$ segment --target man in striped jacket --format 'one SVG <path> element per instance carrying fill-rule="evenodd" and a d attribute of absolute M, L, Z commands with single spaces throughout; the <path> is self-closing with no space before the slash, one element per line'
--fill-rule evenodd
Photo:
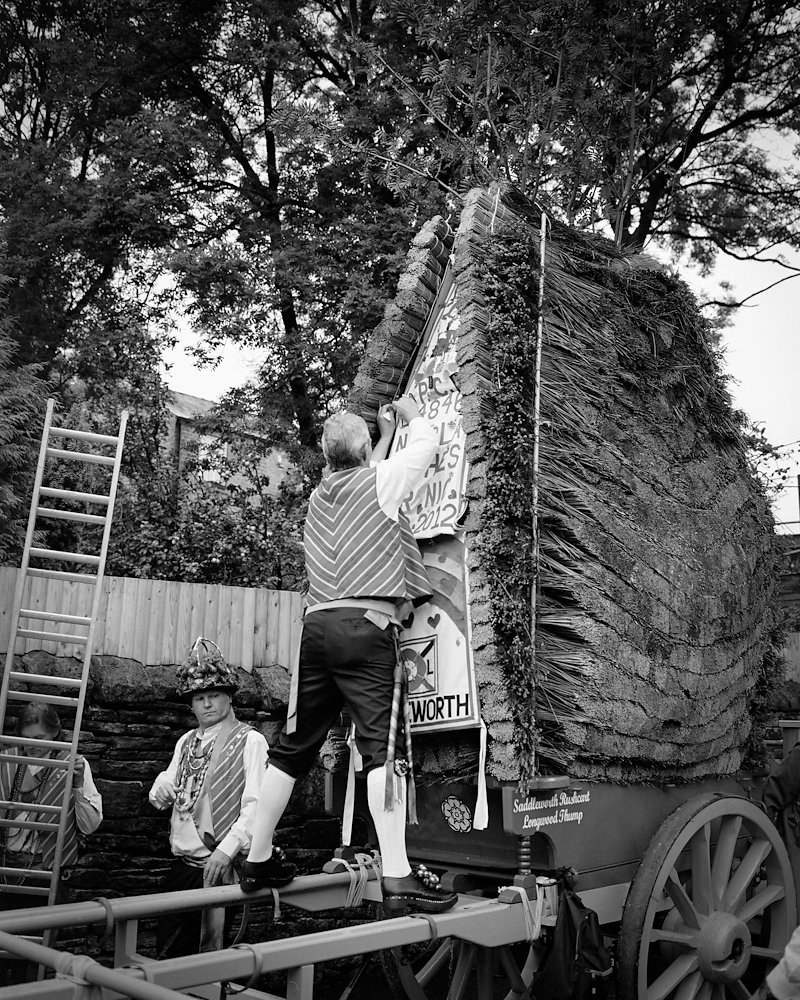
<path fill-rule="evenodd" d="M 368 806 L 376 828 L 382 859 L 384 908 L 398 914 L 409 908 L 431 912 L 447 910 L 457 898 L 411 872 L 405 847 L 406 781 L 401 769 L 386 765 L 398 651 L 397 635 L 402 606 L 425 601 L 431 593 L 421 554 L 400 505 L 421 481 L 436 452 L 437 434 L 421 416 L 414 400 L 407 395 L 379 411 L 380 440 L 373 451 L 365 420 L 347 411 L 328 418 L 323 429 L 322 449 L 330 470 L 310 498 L 304 537 L 308 589 L 298 672 L 295 731 L 284 728 L 261 787 L 252 846 L 242 871 L 241 887 L 245 892 L 285 884 L 294 877 L 295 867 L 272 852 L 272 837 L 297 779 L 309 770 L 329 730 L 345 706 L 355 726 L 356 743 L 367 777 Z M 407 424 L 404 447 L 386 459 L 397 416 Z"/>
<path fill-rule="evenodd" d="M 158 775 L 149 793 L 150 802 L 158 809 L 172 808 L 170 823 L 170 845 L 174 859 L 159 889 L 164 893 L 234 882 L 234 860 L 249 849 L 259 787 L 267 766 L 268 746 L 264 736 L 236 718 L 231 701 L 237 686 L 237 670 L 226 663 L 214 643 L 200 637 L 177 672 L 178 694 L 187 699 L 197 722 L 197 728 L 184 734 L 177 744 L 169 767 Z M 222 948 L 224 909 L 170 913 L 158 919 L 156 945 L 159 958 L 174 957 Z"/>

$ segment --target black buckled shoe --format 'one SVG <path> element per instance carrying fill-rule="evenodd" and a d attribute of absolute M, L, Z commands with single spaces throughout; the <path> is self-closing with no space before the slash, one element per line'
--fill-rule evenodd
<path fill-rule="evenodd" d="M 410 875 L 400 878 L 382 877 L 382 889 L 384 912 L 390 916 L 397 916 L 409 910 L 434 913 L 445 912 L 457 903 L 457 893 L 444 890 L 440 887 L 438 877 L 421 864 Z"/>
<path fill-rule="evenodd" d="M 296 866 L 287 860 L 285 854 L 281 848 L 274 846 L 272 856 L 267 860 L 260 862 L 245 861 L 242 866 L 240 878 L 240 886 L 243 892 L 250 893 L 269 887 L 275 888 L 283 886 L 292 881 L 296 874 Z"/>

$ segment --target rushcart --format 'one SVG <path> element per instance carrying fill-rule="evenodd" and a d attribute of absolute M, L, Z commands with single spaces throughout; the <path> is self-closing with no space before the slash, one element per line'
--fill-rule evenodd
<path fill-rule="evenodd" d="M 379 953 L 391 991 L 402 1000 L 496 1000 L 536 996 L 536 977 L 557 917 L 538 903 L 550 894 L 542 881 L 567 868 L 584 903 L 596 911 L 614 957 L 619 1000 L 745 1000 L 779 957 L 798 920 L 795 868 L 777 830 L 759 806 L 768 702 L 779 675 L 773 529 L 766 498 L 748 467 L 742 434 L 693 298 L 681 282 L 652 259 L 561 227 L 505 188 L 471 191 L 455 232 L 443 218 L 430 221 L 415 239 L 395 298 L 371 340 L 350 401 L 372 423 L 380 404 L 409 391 L 440 434 L 438 456 L 406 508 L 435 592 L 428 603 L 406 613 L 403 636 L 419 825 L 409 827 L 409 852 L 460 892 L 458 905 L 446 914 L 383 919 L 369 906 L 381 900 L 369 821 L 344 729 L 323 748 L 329 808 L 344 813 L 344 845 L 323 874 L 298 878 L 280 894 L 280 902 L 313 912 L 347 906 L 364 918 L 358 925 L 157 963 L 136 954 L 136 921 L 165 909 L 241 903 L 237 886 L 0 914 L 0 944 L 61 971 L 61 979 L 26 987 L 28 997 L 69 998 L 124 995 L 162 1000 L 181 992 L 216 997 L 209 985 L 235 979 L 246 998 L 260 974 L 286 969 L 288 997 L 312 1000 L 315 966 L 341 957 Z M 100 922 L 116 930 L 116 969 L 23 942 L 19 936 L 53 926 Z"/>

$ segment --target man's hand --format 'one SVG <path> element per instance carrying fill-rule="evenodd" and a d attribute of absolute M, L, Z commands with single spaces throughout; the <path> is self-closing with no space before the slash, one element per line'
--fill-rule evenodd
<path fill-rule="evenodd" d="M 208 859 L 205 865 L 203 883 L 205 887 L 226 884 L 230 884 L 231 880 L 233 865 L 233 860 L 223 852 L 217 848 L 213 852 Z"/>
<path fill-rule="evenodd" d="M 411 419 L 421 416 L 417 403 L 410 395 L 404 395 L 395 401 L 392 405 L 395 411 L 406 423 L 410 423 Z"/>
<path fill-rule="evenodd" d="M 152 794 L 152 800 L 157 807 L 161 809 L 167 808 L 175 802 L 176 796 L 176 790 L 174 784 L 170 782 L 163 782 Z"/>
<path fill-rule="evenodd" d="M 394 408 L 391 404 L 384 404 L 378 411 L 377 421 L 379 432 L 381 438 L 390 438 L 393 436 L 396 424 Z"/>
<path fill-rule="evenodd" d="M 82 789 L 84 782 L 84 777 L 86 764 L 86 760 L 81 756 L 77 756 L 74 769 L 72 782 L 75 789 Z"/>

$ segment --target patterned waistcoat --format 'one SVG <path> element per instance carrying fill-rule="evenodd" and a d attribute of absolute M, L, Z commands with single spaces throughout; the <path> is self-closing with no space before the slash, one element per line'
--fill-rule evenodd
<path fill-rule="evenodd" d="M 223 741 L 212 751 L 212 762 L 205 780 L 204 794 L 209 796 L 215 846 L 225 837 L 241 811 L 241 801 L 246 779 L 243 758 L 247 736 L 252 727 L 234 718 L 231 728 L 226 733 L 223 729 L 217 738 Z M 188 738 L 184 743 L 179 764 L 179 773 L 183 770 L 192 740 Z"/>
<path fill-rule="evenodd" d="M 61 806 L 66 787 L 67 769 L 46 767 L 47 774 L 42 784 L 37 803 L 31 803 L 28 810 L 31 820 L 36 822 L 55 823 L 58 817 L 53 814 L 37 811 L 37 805 Z M 76 863 L 78 852 L 78 834 L 73 797 L 71 793 L 67 797 L 67 819 L 61 864 L 63 869 Z M 51 870 L 54 862 L 57 837 L 57 831 L 49 832 L 39 831 L 39 842 L 42 855 L 42 866 L 44 870 Z M 0 799 L 10 802 L 14 779 L 17 765 L 3 761 L 0 765 Z M 16 810 L 0 810 L 2 817 L 13 821 L 20 813 Z M 54 756 L 62 760 L 68 759 L 70 753 L 64 749 L 55 752 Z M 17 753 L 16 748 L 8 752 Z"/>
<path fill-rule="evenodd" d="M 304 541 L 307 574 L 309 582 L 308 605 L 348 598 L 372 598 L 418 601 L 430 597 L 431 591 L 420 553 L 406 517 L 401 510 L 398 522 L 386 515 L 378 504 L 375 468 L 360 467 L 333 473 L 324 480 L 312 494 L 305 526 Z"/>

